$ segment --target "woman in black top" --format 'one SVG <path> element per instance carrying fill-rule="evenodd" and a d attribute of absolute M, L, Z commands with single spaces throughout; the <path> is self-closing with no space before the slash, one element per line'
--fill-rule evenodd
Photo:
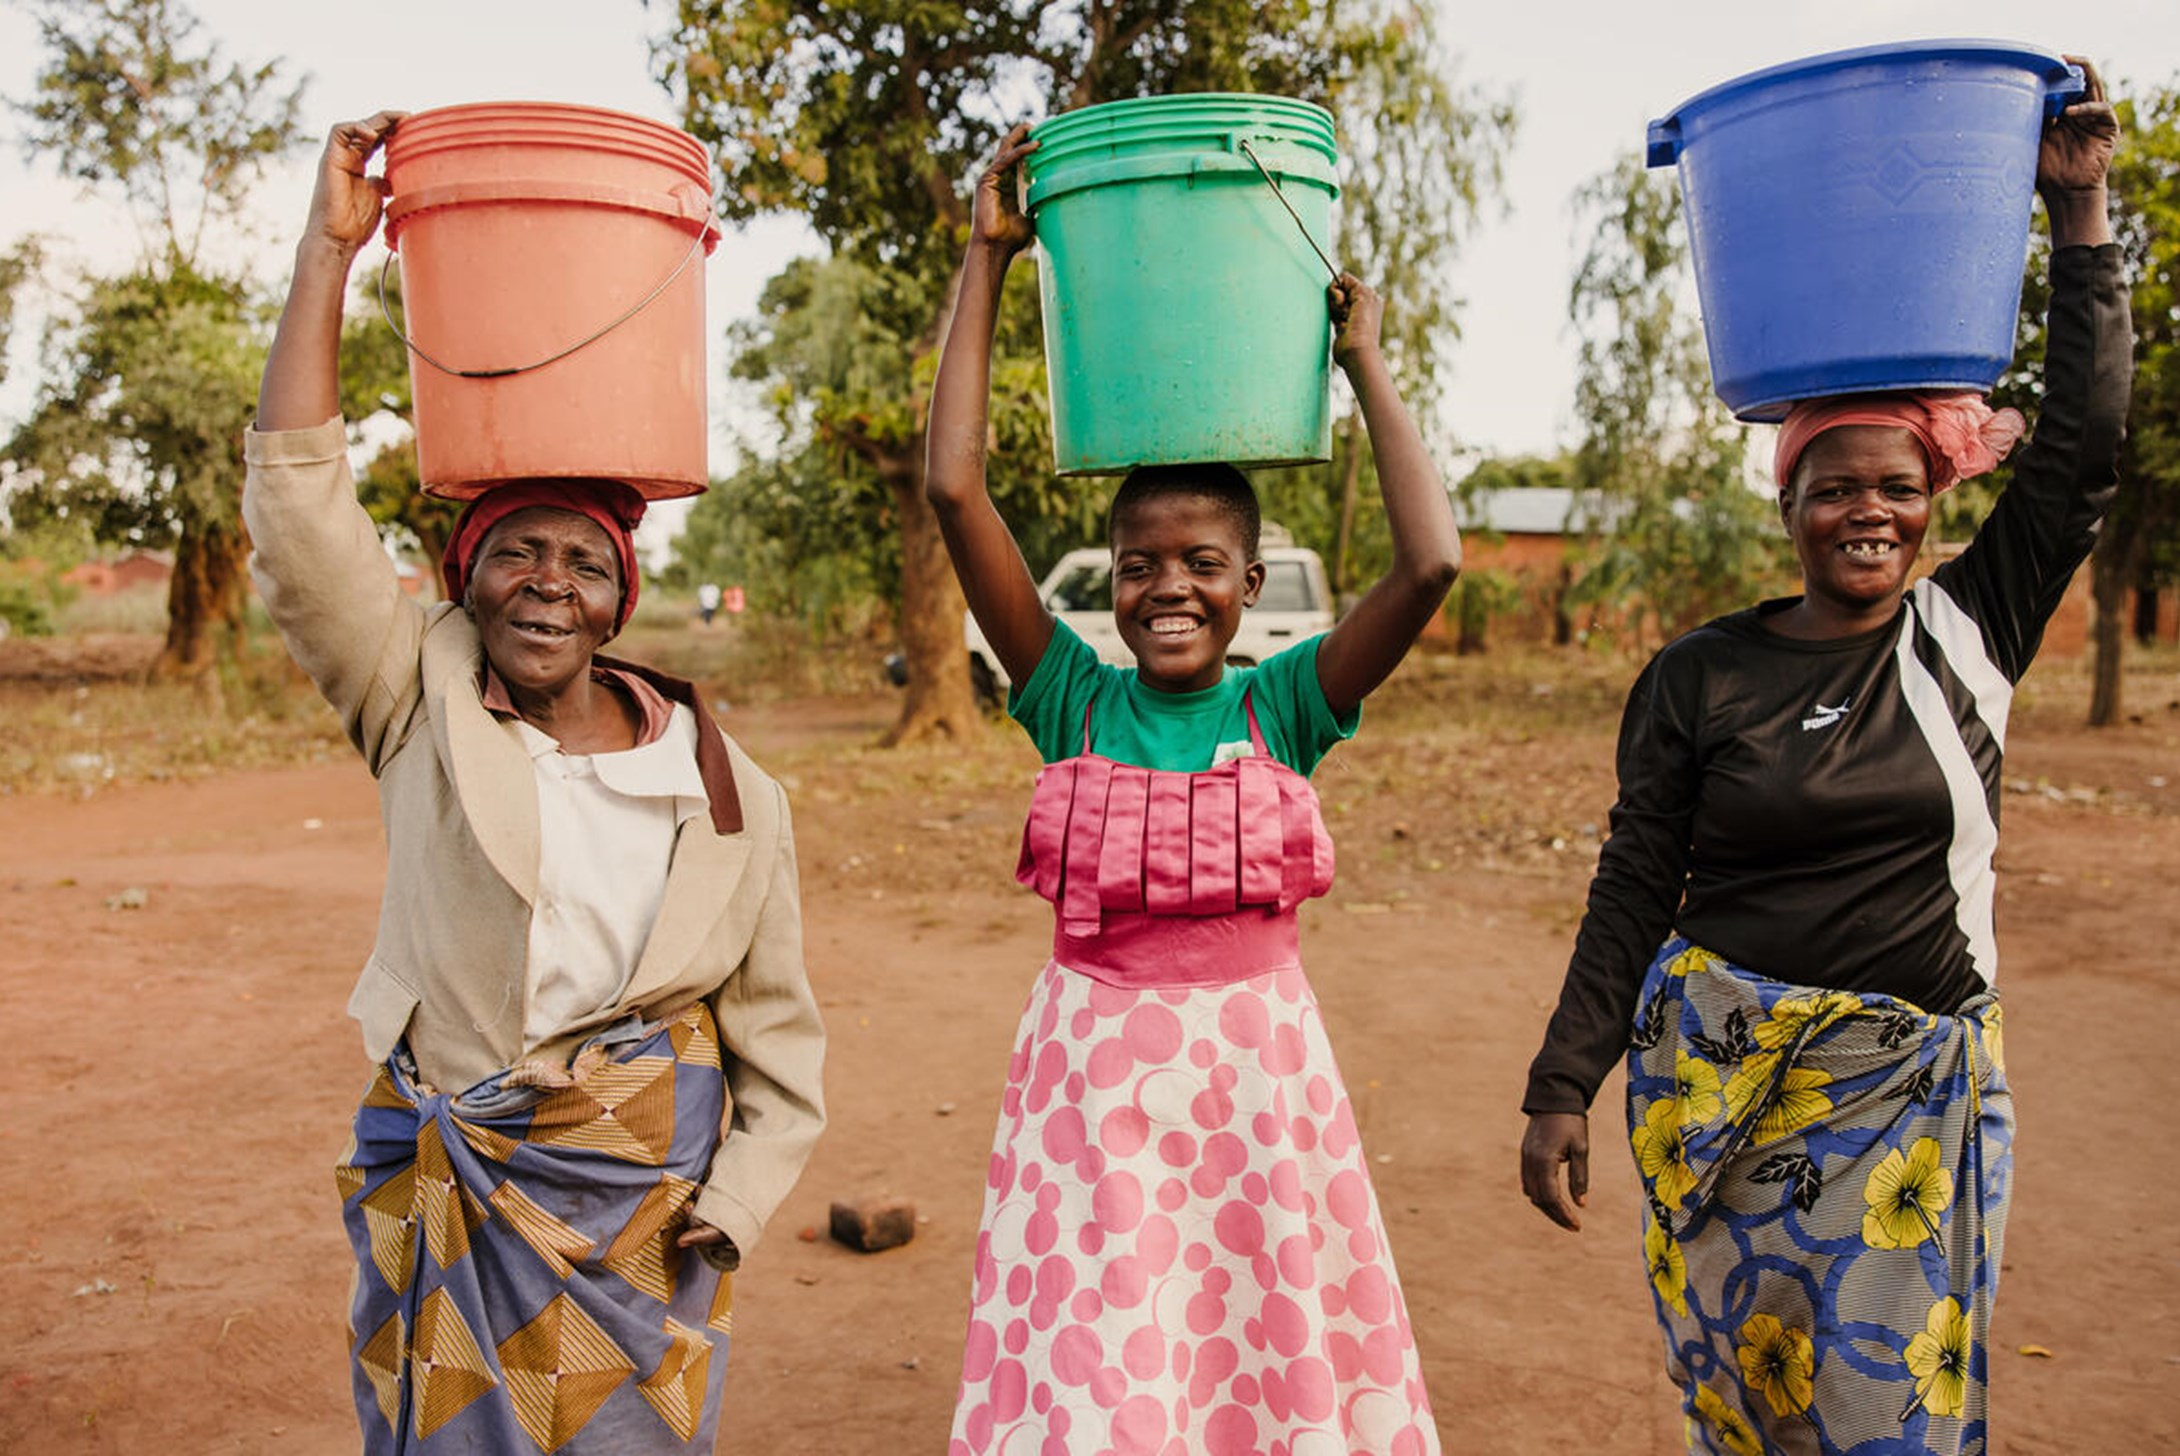
<path fill-rule="evenodd" d="M 1983 1346 L 2009 1187 L 2011 1123 L 1993 982 L 1992 874 L 2006 708 L 2072 572 L 2087 555 L 2112 495 L 2131 372 L 2127 298 L 2105 209 L 2116 119 L 2092 70 L 2087 98 L 2047 126 L 2037 172 L 2054 242 L 2045 401 L 2009 488 L 1969 547 L 1910 589 L 1908 578 L 1938 490 L 1995 464 L 2020 422 L 1964 396 L 1870 396 L 1803 403 L 1782 428 L 1776 463 L 1781 515 L 1798 551 L 1805 592 L 1715 620 L 1662 649 L 1632 689 L 1618 745 L 1619 794 L 1565 983 L 1524 1094 L 1523 1191 L 1548 1218 L 1577 1230 L 1588 1181 L 1587 1107 L 1613 1061 L 1628 1052 L 1630 1137 L 1646 1189 L 1645 1247 L 1673 1378 L 1683 1387 L 1692 1451 L 1981 1450 Z"/>

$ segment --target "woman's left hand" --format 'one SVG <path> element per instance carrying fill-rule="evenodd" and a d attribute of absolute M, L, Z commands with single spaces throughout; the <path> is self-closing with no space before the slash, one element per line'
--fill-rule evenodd
<path fill-rule="evenodd" d="M 676 1247 L 696 1250 L 717 1263 L 724 1259 L 720 1266 L 731 1270 L 739 1261 L 739 1254 L 728 1235 L 716 1227 L 692 1217 L 687 1227 L 676 1239 Z"/>
<path fill-rule="evenodd" d="M 1008 259 L 1030 245 L 1035 236 L 1033 222 L 1022 212 L 1017 191 L 1017 172 L 1023 160 L 1037 149 L 1038 143 L 1030 140 L 1028 123 L 1018 123 L 1007 132 L 992 163 L 979 175 L 971 202 L 971 244 L 986 246 Z"/>
<path fill-rule="evenodd" d="M 2081 68 L 2087 86 L 2083 97 L 2046 123 L 2041 136 L 2036 185 L 2045 196 L 2103 190 L 2119 132 L 2116 112 L 2108 100 L 2104 84 L 2094 66 L 2081 56 L 2066 56 L 2067 60 Z"/>
<path fill-rule="evenodd" d="M 1332 359 L 1345 370 L 1354 360 L 1379 350 L 1383 310 L 1382 300 L 1372 289 L 1353 274 L 1343 273 L 1327 289 L 1328 304 L 1335 331 L 1332 343 Z"/>

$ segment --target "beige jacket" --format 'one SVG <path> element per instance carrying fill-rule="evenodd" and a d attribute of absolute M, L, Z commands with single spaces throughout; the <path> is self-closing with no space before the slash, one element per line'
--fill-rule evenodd
<path fill-rule="evenodd" d="M 425 609 L 406 597 L 372 524 L 356 499 L 341 420 L 309 430 L 247 434 L 244 514 L 255 548 L 251 574 L 290 651 L 337 712 L 378 782 L 389 858 L 376 944 L 349 1002 L 371 1059 L 384 1060 L 404 1036 L 425 1082 L 458 1092 L 522 1059 L 529 927 L 539 868 L 539 821 L 532 765 L 514 724 L 488 713 L 480 698 L 481 642 L 468 613 L 449 603 Z M 786 795 L 711 720 L 688 685 L 647 673 L 668 695 L 690 703 L 699 716 L 700 758 L 714 810 L 681 825 L 659 913 L 625 994 L 588 1024 L 531 1056 L 566 1059 L 587 1032 L 635 1014 L 656 1020 L 707 998 L 723 1039 L 729 1103 L 720 1145 L 694 1211 L 748 1252 L 800 1173 L 824 1124 L 819 1076 L 825 1039 L 804 967 L 796 863 Z"/>

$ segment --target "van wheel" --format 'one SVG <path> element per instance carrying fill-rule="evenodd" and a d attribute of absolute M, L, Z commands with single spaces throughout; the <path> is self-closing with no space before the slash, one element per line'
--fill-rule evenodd
<path fill-rule="evenodd" d="M 971 654 L 970 673 L 974 696 L 979 707 L 988 713 L 998 714 L 1003 707 L 993 671 L 980 655 Z"/>

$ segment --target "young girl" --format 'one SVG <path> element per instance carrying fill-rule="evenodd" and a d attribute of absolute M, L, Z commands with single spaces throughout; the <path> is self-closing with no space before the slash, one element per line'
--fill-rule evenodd
<path fill-rule="evenodd" d="M 1114 670 L 1045 609 L 1015 541 L 986 492 L 984 466 L 991 341 L 1005 270 L 1033 233 L 1014 201 L 1013 170 L 1034 146 L 1017 127 L 977 185 L 972 233 L 932 404 L 926 485 L 971 609 L 1015 685 L 1008 705 L 1046 759 L 1031 801 L 1018 876 L 1055 904 L 1055 950 L 1030 993 L 1004 1096 L 976 1254 L 972 1310 L 950 1452 L 1436 1452 L 1438 1446 L 1408 1323 L 1350 1107 L 1298 958 L 1296 906 L 1330 887 L 1333 852 L 1306 776 L 1332 744 L 1354 733 L 1362 699 L 1390 673 L 1440 606 L 1459 566 L 1459 541 L 1444 487 L 1395 389 L 1378 346 L 1380 300 L 1351 275 L 1332 286 L 1333 353 L 1359 396 L 1379 464 L 1394 564 L 1336 628 L 1249 669 L 1226 670 L 1225 651 L 1264 581 L 1253 487 L 1227 464 L 1139 468 L 1124 481 L 1110 512 L 1115 620 L 1138 666 Z"/>

